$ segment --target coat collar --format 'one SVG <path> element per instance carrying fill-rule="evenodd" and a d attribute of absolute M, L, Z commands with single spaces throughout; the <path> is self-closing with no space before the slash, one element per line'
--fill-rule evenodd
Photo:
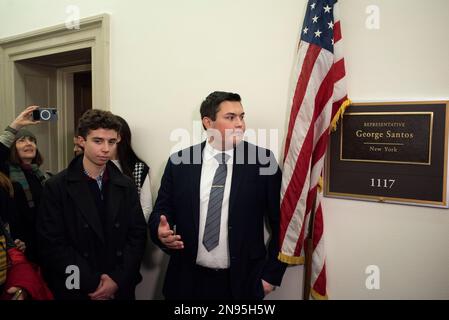
<path fill-rule="evenodd" d="M 104 242 L 104 235 L 103 230 L 93 197 L 91 196 L 87 196 L 90 192 L 84 172 L 82 162 L 83 156 L 81 155 L 72 160 L 67 169 L 68 192 L 69 194 L 76 204 L 87 223 L 94 231 L 102 242 Z M 114 222 L 119 210 L 123 192 L 122 188 L 128 185 L 126 177 L 121 173 L 117 167 L 110 162 L 106 163 L 109 178 L 106 199 L 107 199 L 106 208 L 108 216 Z"/>
<path fill-rule="evenodd" d="M 79 155 L 72 160 L 67 169 L 67 177 L 68 181 L 85 181 L 85 175 L 83 171 L 83 164 L 82 166 L 83 155 Z M 109 182 L 115 184 L 122 186 L 127 186 L 127 182 L 126 179 L 117 167 L 109 160 L 106 165 L 108 173 Z"/>

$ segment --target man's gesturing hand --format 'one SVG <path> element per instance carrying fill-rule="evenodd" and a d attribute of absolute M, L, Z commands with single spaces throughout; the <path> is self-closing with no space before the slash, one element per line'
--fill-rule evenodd
<path fill-rule="evenodd" d="M 184 247 L 183 243 L 181 240 L 181 236 L 179 235 L 175 235 L 174 231 L 170 229 L 170 226 L 165 216 L 161 214 L 160 218 L 160 222 L 158 228 L 158 237 L 159 239 L 167 248 L 172 249 L 183 249 Z"/>

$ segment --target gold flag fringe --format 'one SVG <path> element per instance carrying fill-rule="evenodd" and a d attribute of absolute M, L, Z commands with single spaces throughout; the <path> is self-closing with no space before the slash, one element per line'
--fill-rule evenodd
<path fill-rule="evenodd" d="M 342 118 L 345 111 L 352 103 L 352 102 L 350 99 L 346 99 L 342 104 L 332 120 L 330 126 L 330 128 L 332 132 L 336 130 L 339 119 Z"/>

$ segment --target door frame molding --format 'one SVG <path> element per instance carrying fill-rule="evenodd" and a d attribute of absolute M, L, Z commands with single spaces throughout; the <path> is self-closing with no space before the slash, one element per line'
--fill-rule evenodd
<path fill-rule="evenodd" d="M 92 80 L 92 97 L 94 109 L 110 110 L 110 95 L 109 74 L 110 70 L 109 59 L 110 18 L 108 13 L 80 19 L 79 29 L 68 29 L 64 23 L 58 25 L 37 30 L 6 38 L 0 39 L 0 108 L 2 115 L 0 119 L 0 128 L 4 128 L 14 119 L 16 106 L 14 86 L 14 69 L 16 61 L 69 51 L 87 48 L 91 48 Z M 20 110 L 27 106 L 17 106 Z"/>
<path fill-rule="evenodd" d="M 58 148 L 59 152 L 58 161 L 58 171 L 60 171 L 67 167 L 68 164 L 73 156 L 73 146 L 72 137 L 74 137 L 76 133 L 76 127 L 73 131 L 74 111 L 74 103 L 73 90 L 74 86 L 73 79 L 74 73 L 88 71 L 92 71 L 90 63 L 85 65 L 78 65 L 67 67 L 57 69 L 56 73 L 58 110 L 60 110 L 58 128 Z"/>

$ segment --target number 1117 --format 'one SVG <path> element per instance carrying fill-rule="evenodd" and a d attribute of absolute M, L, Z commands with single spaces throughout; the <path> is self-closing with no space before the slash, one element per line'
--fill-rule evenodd
<path fill-rule="evenodd" d="M 371 178 L 371 187 L 384 188 L 391 189 L 394 184 L 396 180 L 394 179 L 379 179 Z"/>

